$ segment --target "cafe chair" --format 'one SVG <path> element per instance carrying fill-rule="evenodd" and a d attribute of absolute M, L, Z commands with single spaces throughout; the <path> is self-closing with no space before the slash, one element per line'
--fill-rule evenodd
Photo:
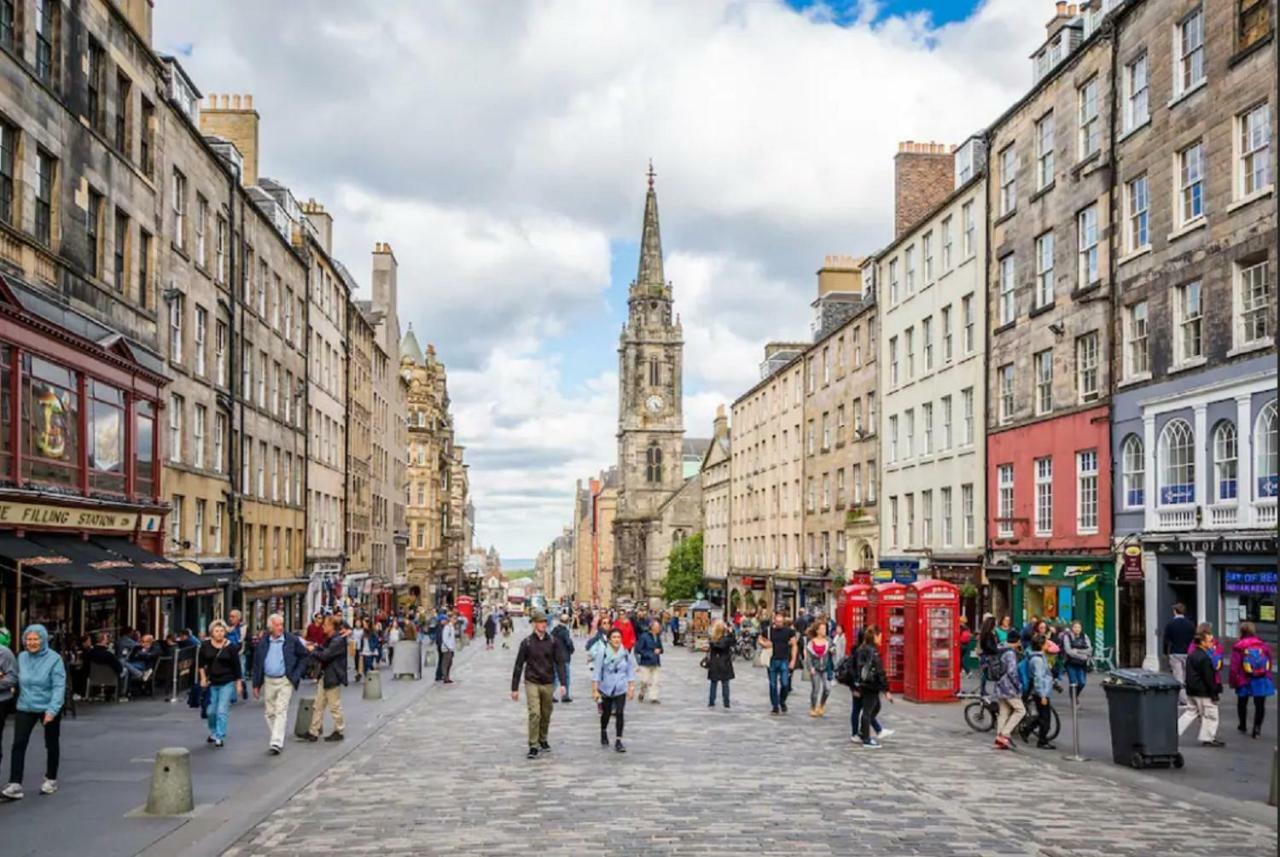
<path fill-rule="evenodd" d="M 116 674 L 107 665 L 99 663 L 90 663 L 86 691 L 86 700 L 92 700 L 96 690 L 101 692 L 102 701 L 106 702 L 109 691 L 113 698 L 119 699 L 119 680 Z"/>

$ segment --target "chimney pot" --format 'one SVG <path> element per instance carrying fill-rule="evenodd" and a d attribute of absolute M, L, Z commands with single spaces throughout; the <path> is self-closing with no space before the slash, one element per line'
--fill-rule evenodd
<path fill-rule="evenodd" d="M 249 94 L 245 96 L 245 105 L 246 109 L 253 109 L 253 95 Z"/>
<path fill-rule="evenodd" d="M 233 94 L 231 98 L 232 109 L 239 109 L 241 105 L 241 96 L 238 94 Z"/>

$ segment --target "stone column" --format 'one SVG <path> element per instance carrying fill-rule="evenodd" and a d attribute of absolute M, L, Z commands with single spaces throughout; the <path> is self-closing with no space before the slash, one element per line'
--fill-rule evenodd
<path fill-rule="evenodd" d="M 1157 529 L 1156 512 L 1158 485 L 1157 463 L 1158 459 L 1154 415 L 1144 414 L 1143 421 L 1144 488 L 1144 530 L 1151 531 Z"/>
<path fill-rule="evenodd" d="M 1207 405 L 1203 403 L 1194 406 L 1194 481 L 1195 501 L 1198 507 L 1203 509 L 1211 502 L 1213 477 L 1208 471 L 1207 449 L 1212 440 L 1207 429 Z"/>
<path fill-rule="evenodd" d="M 1252 501 L 1255 491 L 1253 468 L 1253 443 L 1252 406 L 1251 395 L 1246 393 L 1236 397 L 1237 413 L 1236 429 L 1237 441 L 1237 529 L 1249 529 L 1254 524 L 1254 510 Z"/>
<path fill-rule="evenodd" d="M 1196 603 L 1198 622 L 1208 621 L 1207 615 L 1207 560 L 1205 552 L 1197 551 L 1192 553 L 1196 566 Z"/>
<path fill-rule="evenodd" d="M 1142 668 L 1155 671 L 1159 669 L 1161 618 L 1159 614 L 1158 583 L 1158 564 L 1156 556 L 1150 549 L 1150 545 L 1144 545 L 1142 558 L 1144 578 L 1144 608 L 1147 643 Z"/>

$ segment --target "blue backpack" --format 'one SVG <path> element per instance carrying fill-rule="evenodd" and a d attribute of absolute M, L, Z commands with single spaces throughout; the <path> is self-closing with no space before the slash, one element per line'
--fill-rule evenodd
<path fill-rule="evenodd" d="M 1262 648 L 1257 646 L 1252 646 L 1244 650 L 1242 661 L 1242 670 L 1249 679 L 1267 678 L 1271 671 L 1270 660 Z"/>
<path fill-rule="evenodd" d="M 1029 661 L 1029 656 L 1019 659 L 1017 671 L 1020 689 L 1024 694 L 1030 692 L 1032 683 L 1030 674 Z"/>

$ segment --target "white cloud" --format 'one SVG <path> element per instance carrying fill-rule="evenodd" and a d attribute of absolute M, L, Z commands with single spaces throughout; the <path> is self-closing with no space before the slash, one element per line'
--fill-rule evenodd
<path fill-rule="evenodd" d="M 753 378 L 764 340 L 804 337 L 815 268 L 825 253 L 866 254 L 890 237 L 892 156 L 900 139 L 959 141 L 996 117 L 1029 84 L 1029 53 L 1042 37 L 1047 4 L 1025 0 L 987 0 L 968 21 L 936 28 L 922 15 L 873 23 L 870 1 L 840 27 L 823 8 L 799 14 L 781 4 L 735 0 L 596 2 L 592 0 L 475 0 L 448 2 L 313 0 L 302 15 L 294 4 L 241 0 L 168 0 L 155 9 L 156 45 L 163 51 L 193 44 L 182 63 L 206 92 L 252 92 L 263 117 L 261 171 L 325 202 L 335 217 L 335 249 L 361 281 L 373 241 L 391 241 L 401 263 L 402 315 L 449 363 L 460 440 L 477 454 L 472 469 L 481 533 L 510 555 L 529 555 L 569 517 L 572 478 L 588 475 L 614 457 L 614 356 L 610 348 L 584 374 L 596 381 L 568 389 L 550 341 L 598 324 L 617 329 L 605 302 L 611 241 L 638 239 L 644 163 L 652 155 L 659 173 L 664 242 L 686 332 L 689 433 L 705 436 L 715 401 L 733 399 Z M 554 467 L 548 463 L 558 444 L 572 448 Z M 503 448 L 513 461 L 496 466 Z"/>

